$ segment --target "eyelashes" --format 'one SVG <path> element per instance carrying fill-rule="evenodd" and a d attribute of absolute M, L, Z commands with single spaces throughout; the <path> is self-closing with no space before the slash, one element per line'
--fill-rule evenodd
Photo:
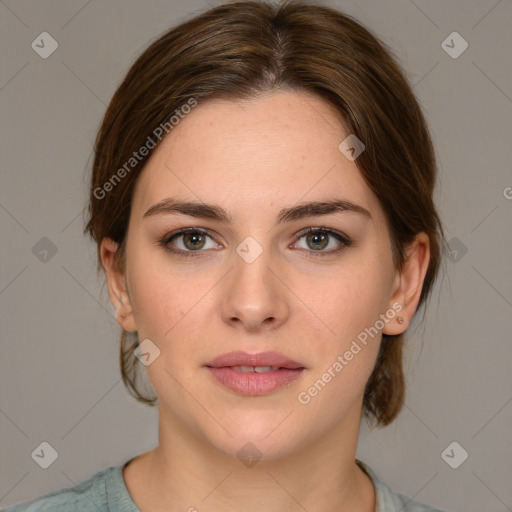
<path fill-rule="evenodd" d="M 201 228 L 184 228 L 171 232 L 157 242 L 169 252 L 180 257 L 196 258 L 205 257 L 207 252 L 221 249 L 223 246 L 217 243 L 214 235 L 211 231 Z M 295 242 L 289 246 L 297 249 L 296 244 L 305 238 L 305 246 L 298 248 L 298 250 L 307 252 L 309 257 L 323 257 L 339 253 L 346 248 L 351 246 L 353 242 L 348 236 L 343 233 L 333 229 L 325 227 L 310 227 L 301 231 L 295 235 Z M 325 248 L 331 246 L 333 241 L 337 247 L 324 250 Z"/>

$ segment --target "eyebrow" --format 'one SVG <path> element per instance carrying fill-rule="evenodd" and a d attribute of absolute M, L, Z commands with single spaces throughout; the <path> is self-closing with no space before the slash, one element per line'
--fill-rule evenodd
<path fill-rule="evenodd" d="M 219 206 L 190 201 L 183 201 L 172 198 L 165 198 L 152 206 L 144 213 L 143 218 L 145 218 L 157 215 L 179 213 L 194 217 L 214 220 L 229 224 L 232 223 L 233 218 L 228 212 Z M 371 219 L 372 217 L 369 211 L 363 207 L 347 200 L 341 199 L 336 199 L 329 201 L 319 201 L 304 203 L 294 206 L 281 209 L 277 217 L 276 224 L 297 220 L 308 217 L 326 215 L 341 212 L 348 212 L 357 213 Z"/>

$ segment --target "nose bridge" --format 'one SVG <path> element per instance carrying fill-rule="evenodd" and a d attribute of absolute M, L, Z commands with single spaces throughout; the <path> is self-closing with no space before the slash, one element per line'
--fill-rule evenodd
<path fill-rule="evenodd" d="M 265 248 L 252 237 L 247 237 L 236 249 L 233 255 L 233 269 L 230 273 L 226 285 L 225 296 L 222 313 L 225 321 L 231 323 L 241 323 L 248 329 L 254 330 L 260 328 L 264 325 L 271 325 L 275 328 L 287 319 L 289 311 L 285 287 L 280 282 L 274 274 L 277 264 L 270 248 Z"/>

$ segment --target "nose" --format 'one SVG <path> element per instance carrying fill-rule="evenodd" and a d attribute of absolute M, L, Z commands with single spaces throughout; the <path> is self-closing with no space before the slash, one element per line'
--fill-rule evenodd
<path fill-rule="evenodd" d="M 276 262 L 272 262 L 269 251 L 264 251 L 256 260 L 249 263 L 237 254 L 234 254 L 234 267 L 224 282 L 223 297 L 221 309 L 223 321 L 233 327 L 252 332 L 274 330 L 287 321 L 290 314 L 290 307 L 287 287 L 283 283 L 283 276 L 278 277 L 280 273 Z"/>

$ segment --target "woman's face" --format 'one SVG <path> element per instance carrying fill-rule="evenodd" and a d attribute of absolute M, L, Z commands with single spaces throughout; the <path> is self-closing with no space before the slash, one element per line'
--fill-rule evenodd
<path fill-rule="evenodd" d="M 364 388 L 377 359 L 382 329 L 386 333 L 396 321 L 399 280 L 394 270 L 389 234 L 381 207 L 355 165 L 338 147 L 348 135 L 329 105 L 317 97 L 290 92 L 281 92 L 241 104 L 222 100 L 200 103 L 172 131 L 155 151 L 138 180 L 133 199 L 126 249 L 125 283 L 133 313 L 123 327 L 138 331 L 140 341 L 150 339 L 147 373 L 160 401 L 160 420 L 164 428 L 184 431 L 231 455 L 251 441 L 264 457 L 273 458 L 289 454 L 314 442 L 358 432 Z M 236 356 L 214 362 L 221 355 L 240 351 L 248 354 L 246 360 Z M 278 353 L 267 359 L 257 355 L 265 352 Z M 175 234 L 186 227 L 190 233 Z M 154 208 L 159 202 L 169 207 Z M 336 201 L 337 207 L 324 206 Z"/>

